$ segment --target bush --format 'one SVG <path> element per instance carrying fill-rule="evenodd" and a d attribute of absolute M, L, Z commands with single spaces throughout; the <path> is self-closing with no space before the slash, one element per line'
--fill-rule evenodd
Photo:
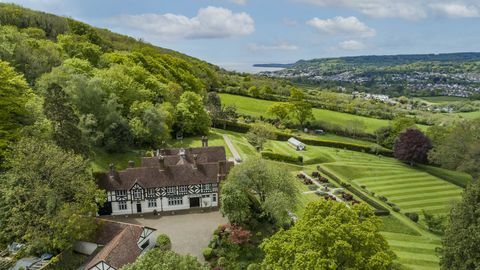
<path fill-rule="evenodd" d="M 386 202 L 389 200 L 387 198 L 383 196 L 380 196 L 378 197 L 381 201 Z"/>
<path fill-rule="evenodd" d="M 407 212 L 406 214 L 405 212 L 405 216 L 406 216 L 411 220 L 416 223 L 419 221 L 419 215 L 416 213 Z"/>
<path fill-rule="evenodd" d="M 397 205 L 391 202 L 386 202 L 387 204 L 388 205 L 393 208 L 394 207 Z"/>
<path fill-rule="evenodd" d="M 300 160 L 299 156 L 294 157 L 294 156 L 285 155 L 272 152 L 268 151 L 262 151 L 261 154 L 262 158 L 284 162 L 297 164 L 301 164 L 303 162 L 303 156 L 302 158 L 302 162 Z"/>
<path fill-rule="evenodd" d="M 166 251 L 171 249 L 171 242 L 169 237 L 165 234 L 160 234 L 157 238 L 156 242 L 156 246 L 162 250 Z"/>
<path fill-rule="evenodd" d="M 396 212 L 400 212 L 401 209 L 397 206 L 393 206 L 392 209 Z"/>
<path fill-rule="evenodd" d="M 253 264 L 248 265 L 247 270 L 260 270 L 262 269 L 259 264 L 255 263 L 251 263 Z"/>
<path fill-rule="evenodd" d="M 206 261 L 207 259 L 207 261 L 211 259 L 213 254 L 213 249 L 209 247 L 205 248 L 203 251 L 203 255 L 205 259 Z"/>
<path fill-rule="evenodd" d="M 217 266 L 221 267 L 226 266 L 228 262 L 226 258 L 225 257 L 221 257 L 219 258 L 218 258 L 217 262 Z"/>
<path fill-rule="evenodd" d="M 366 189 L 366 185 L 362 185 L 360 186 L 362 189 Z"/>

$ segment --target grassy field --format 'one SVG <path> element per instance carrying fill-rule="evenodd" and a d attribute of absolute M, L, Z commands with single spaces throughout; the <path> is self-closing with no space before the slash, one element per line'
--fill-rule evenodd
<path fill-rule="evenodd" d="M 378 128 L 389 125 L 389 121 L 387 120 L 371 118 L 327 110 L 314 108 L 313 113 L 316 120 L 320 120 L 343 126 L 346 126 L 347 121 L 356 119 L 364 122 L 366 126 L 366 132 L 372 133 Z M 266 114 L 267 108 L 276 102 L 270 101 L 257 99 L 241 96 L 226 94 L 219 94 L 221 98 L 222 104 L 228 105 L 235 104 L 239 113 L 255 116 L 267 116 Z"/>
<path fill-rule="evenodd" d="M 455 102 L 468 101 L 468 98 L 449 96 L 432 96 L 430 97 L 421 97 L 420 99 L 424 100 L 431 103 L 440 103 L 451 102 Z"/>
<path fill-rule="evenodd" d="M 475 112 L 459 113 L 458 113 L 451 114 L 462 118 L 468 119 L 471 119 L 480 118 L 480 111 L 473 111 Z"/>

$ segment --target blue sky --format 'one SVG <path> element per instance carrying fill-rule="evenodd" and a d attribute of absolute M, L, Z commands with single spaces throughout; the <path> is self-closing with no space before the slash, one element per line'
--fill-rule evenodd
<path fill-rule="evenodd" d="M 30 8 L 72 17 L 99 27 L 103 27 L 137 38 L 141 38 L 156 45 L 176 50 L 231 69 L 246 70 L 254 63 L 288 63 L 303 59 L 352 55 L 430 53 L 473 51 L 480 51 L 480 0 L 260 0 L 61 0 L 15 0 L 2 2 L 13 2 Z"/>

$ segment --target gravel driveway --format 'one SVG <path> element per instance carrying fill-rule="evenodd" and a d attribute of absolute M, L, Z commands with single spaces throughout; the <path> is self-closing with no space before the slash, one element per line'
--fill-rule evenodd
<path fill-rule="evenodd" d="M 217 210 L 216 212 L 212 212 L 191 214 L 182 214 L 170 216 L 164 216 L 160 217 L 156 216 L 138 217 L 130 217 L 126 218 L 121 216 L 112 216 L 108 218 L 114 220 L 129 223 L 138 224 L 157 229 L 156 233 L 159 234 L 163 233 L 168 235 L 170 237 L 172 244 L 172 250 L 180 254 L 190 254 L 197 257 L 200 261 L 204 261 L 202 253 L 203 249 L 208 246 L 208 244 L 212 237 L 213 232 L 220 224 L 225 224 L 229 221 L 221 215 Z"/>

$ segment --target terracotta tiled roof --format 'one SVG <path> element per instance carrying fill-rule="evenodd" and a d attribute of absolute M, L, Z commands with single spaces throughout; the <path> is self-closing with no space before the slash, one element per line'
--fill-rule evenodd
<path fill-rule="evenodd" d="M 203 148 L 197 148 L 185 149 L 185 156 L 182 158 L 179 154 L 179 149 L 174 149 L 164 150 L 162 157 L 150 157 L 142 159 L 141 167 L 131 168 L 121 171 L 116 171 L 98 175 L 98 185 L 102 188 L 109 191 L 118 190 L 130 190 L 136 182 L 144 188 L 164 187 L 171 186 L 189 185 L 207 183 L 216 183 L 218 180 L 218 173 L 227 174 L 233 163 L 227 161 L 224 147 L 205 147 Z M 196 154 L 196 164 L 194 159 Z"/>
<path fill-rule="evenodd" d="M 100 219 L 98 219 L 99 225 L 97 230 L 96 241 L 99 244 L 104 246 L 88 263 L 85 269 L 89 270 L 100 262 L 103 261 L 109 265 L 118 269 L 129 263 L 133 263 L 142 251 L 138 246 L 137 243 L 144 229 L 144 227 L 138 225 L 122 223 Z"/>

